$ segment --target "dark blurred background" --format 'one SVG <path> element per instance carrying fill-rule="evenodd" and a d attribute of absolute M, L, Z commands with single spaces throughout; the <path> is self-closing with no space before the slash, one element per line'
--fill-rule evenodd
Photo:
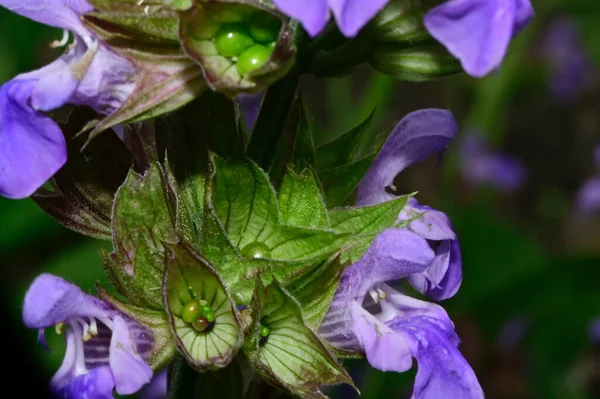
<path fill-rule="evenodd" d="M 594 160 L 594 147 L 600 143 L 600 2 L 596 0 L 542 1 L 533 1 L 537 14 L 532 24 L 513 42 L 503 68 L 480 81 L 463 75 L 418 84 L 399 82 L 364 67 L 343 78 L 320 80 L 306 76 L 301 85 L 318 140 L 324 141 L 354 127 L 375 110 L 371 127 L 374 137 L 412 110 L 438 106 L 452 110 L 461 124 L 461 134 L 445 154 L 441 165 L 434 158 L 410 168 L 398 178 L 398 187 L 404 192 L 419 191 L 418 201 L 446 212 L 454 223 L 463 251 L 464 280 L 459 294 L 444 303 L 463 342 L 460 348 L 475 370 L 488 398 L 600 398 L 600 326 L 594 335 L 594 319 L 600 316 L 600 206 L 582 213 L 575 202 L 580 189 L 587 180 L 600 175 L 600 166 Z M 2 287 L 4 347 L 19 353 L 11 358 L 13 375 L 39 376 L 27 388 L 42 390 L 62 361 L 65 343 L 49 328 L 47 332 L 49 353 L 36 343 L 36 332 L 25 329 L 20 318 L 24 291 L 39 272 L 55 273 L 93 293 L 96 281 L 109 288 L 98 254 L 99 247 L 110 249 L 110 243 L 92 240 L 71 232 L 54 221 L 29 199 L 16 201 L 0 198 L 0 262 L 3 268 Z M 62 36 L 60 31 L 39 25 L 0 8 L 0 84 L 17 74 L 43 66 L 60 54 L 61 49 L 51 49 L 48 44 Z M 485 142 L 490 153 L 513 156 L 527 173 L 523 184 L 512 190 L 503 190 L 492 183 L 471 182 L 464 173 L 465 152 L 461 150 L 461 141 L 471 133 Z M 410 397 L 414 370 L 405 374 L 383 373 L 369 368 L 365 362 L 349 361 L 363 397 Z"/>

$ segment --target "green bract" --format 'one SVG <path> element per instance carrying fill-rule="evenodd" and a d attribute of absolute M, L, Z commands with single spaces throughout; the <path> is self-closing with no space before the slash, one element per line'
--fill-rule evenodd
<path fill-rule="evenodd" d="M 88 162 L 76 158 L 57 176 L 56 185 L 64 191 L 38 198 L 73 229 L 95 236 L 113 239 L 114 252 L 103 254 L 106 271 L 120 294 L 127 298 L 127 303 L 100 291 L 102 298 L 152 331 L 155 339 L 154 351 L 147 363 L 160 370 L 176 358 L 176 363 L 192 369 L 202 392 L 213 392 L 213 383 L 223 376 L 241 376 L 251 380 L 236 388 L 244 395 L 261 381 L 300 397 L 323 397 L 319 386 L 353 382 L 316 332 L 330 306 L 345 268 L 360 258 L 380 231 L 397 226 L 397 218 L 409 196 L 367 207 L 338 206 L 347 202 L 364 170 L 354 170 L 350 179 L 325 186 L 322 179 L 339 165 L 346 169 L 369 156 L 360 151 L 361 136 L 368 126 L 368 120 L 332 142 L 315 147 L 303 108 L 297 102 L 298 124 L 287 127 L 293 132 L 292 149 L 277 181 L 245 155 L 246 138 L 235 103 L 223 96 L 209 91 L 184 109 L 156 122 L 152 129 L 126 130 L 124 138 L 131 155 L 108 135 L 90 142 Z M 65 196 L 75 196 L 83 202 L 69 214 L 64 207 Z M 82 206 L 95 194 L 100 200 L 99 209 Z M 92 174 L 88 168 L 101 163 L 106 175 Z M 114 179 L 124 179 L 119 188 Z M 233 18 L 226 13 L 218 18 Z"/>

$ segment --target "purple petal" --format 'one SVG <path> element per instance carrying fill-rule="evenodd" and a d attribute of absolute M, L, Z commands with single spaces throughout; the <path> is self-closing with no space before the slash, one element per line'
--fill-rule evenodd
<path fill-rule="evenodd" d="M 67 154 L 65 139 L 59 127 L 49 118 L 33 110 L 28 103 L 37 81 L 32 80 L 13 80 L 0 87 L 0 195 L 11 198 L 23 198 L 29 196 L 61 168 L 66 161 Z"/>
<path fill-rule="evenodd" d="M 24 298 L 23 317 L 25 325 L 30 328 L 45 328 L 75 317 L 95 317 L 102 318 L 107 316 L 110 312 L 105 304 L 97 298 L 83 293 L 79 287 L 69 283 L 61 278 L 50 274 L 42 274 L 37 277 L 29 288 Z"/>
<path fill-rule="evenodd" d="M 482 77 L 500 65 L 506 53 L 510 41 L 514 34 L 528 22 L 532 15 L 532 8 L 528 1 L 518 0 L 450 0 L 430 10 L 426 15 L 424 21 L 426 27 L 433 37 L 441 43 L 456 57 L 460 60 L 465 71 L 469 74 L 476 77 Z"/>
<path fill-rule="evenodd" d="M 408 341 L 387 326 L 361 307 L 358 303 L 354 302 L 351 306 L 350 312 L 353 325 L 354 333 L 358 338 L 360 344 L 364 351 L 371 366 L 383 371 L 389 371 L 404 372 L 412 367 L 412 356 Z"/>
<path fill-rule="evenodd" d="M 151 380 L 153 372 L 149 365 L 145 363 L 137 351 L 126 321 L 122 318 L 117 316 L 113 319 L 112 334 L 110 346 L 110 356 L 109 363 L 115 379 L 116 390 L 119 394 L 124 395 L 135 393 L 145 384 Z"/>
<path fill-rule="evenodd" d="M 596 177 L 588 180 L 581 186 L 576 195 L 575 202 L 575 211 L 580 214 L 585 215 L 593 213 L 600 209 L 600 177 Z"/>
<path fill-rule="evenodd" d="M 300 21 L 310 36 L 314 37 L 320 33 L 326 25 L 329 18 L 329 13 L 327 0 L 273 0 L 273 3 L 285 14 Z"/>
<path fill-rule="evenodd" d="M 442 212 L 425 205 L 420 205 L 415 198 L 410 198 L 408 202 L 399 215 L 398 220 L 406 220 L 415 219 L 409 226 L 410 230 L 422 237 L 428 240 L 438 241 L 448 239 L 452 240 L 456 239 L 456 234 L 453 229 L 449 218 Z"/>
<path fill-rule="evenodd" d="M 319 333 L 334 346 L 348 350 L 354 350 L 358 349 L 356 338 L 350 329 L 351 321 L 348 312 L 351 303 L 355 301 L 361 302 L 368 291 L 383 282 L 400 279 L 422 271 L 430 265 L 433 260 L 434 254 L 426 240 L 405 229 L 388 229 L 380 233 L 360 260 L 345 270 L 333 301 L 320 327 Z"/>
<path fill-rule="evenodd" d="M 58 398 L 69 399 L 78 399 L 82 398 L 99 399 L 114 399 L 112 392 L 114 385 L 114 379 L 109 367 L 104 366 L 92 369 L 88 373 L 74 377 L 69 382 L 69 384 L 64 386 L 59 389 L 54 389 L 54 393 Z"/>
<path fill-rule="evenodd" d="M 345 292 L 346 286 L 354 299 L 364 296 L 371 288 L 380 283 L 404 278 L 412 274 L 424 271 L 434 259 L 434 254 L 426 240 L 407 230 L 391 228 L 384 231 L 378 235 L 364 255 L 354 264 L 345 270 L 338 290 Z"/>
<path fill-rule="evenodd" d="M 484 395 L 476 376 L 472 369 L 457 348 L 457 338 L 453 329 L 448 329 L 448 323 L 444 320 L 437 319 L 432 317 L 422 316 L 412 318 L 398 317 L 387 325 L 408 341 L 412 349 L 413 356 L 417 359 L 418 367 L 412 398 L 417 399 L 446 398 L 482 399 Z"/>
<path fill-rule="evenodd" d="M 141 399 L 166 399 L 167 395 L 167 370 L 165 369 L 153 377 L 149 384 L 145 385 L 141 390 L 139 395 Z"/>
<path fill-rule="evenodd" d="M 80 15 L 93 11 L 93 7 L 85 0 L 0 0 L 0 5 L 18 14 L 38 22 L 51 26 L 75 32 L 79 35 L 86 35 L 87 31 L 80 22 Z"/>
<path fill-rule="evenodd" d="M 386 193 L 385 188 L 393 183 L 394 178 L 404 169 L 448 147 L 458 130 L 458 125 L 452 113 L 446 110 L 436 109 L 426 109 L 413 112 L 404 117 L 395 127 L 386 141 L 383 147 L 359 185 L 357 196 L 357 205 L 366 205 L 375 204 L 395 198 L 393 195 Z"/>
<path fill-rule="evenodd" d="M 380 11 L 385 7 L 389 0 L 371 0 L 367 1 L 361 0 L 329 0 L 329 4 L 340 30 L 346 37 L 355 37 L 359 30 L 363 27 Z"/>
<path fill-rule="evenodd" d="M 416 290 L 430 298 L 438 301 L 448 299 L 456 294 L 462 282 L 462 259 L 459 244 L 457 240 L 445 240 L 440 242 L 435 251 L 435 257 L 432 263 L 424 272 L 413 275 L 409 277 L 409 281 Z"/>

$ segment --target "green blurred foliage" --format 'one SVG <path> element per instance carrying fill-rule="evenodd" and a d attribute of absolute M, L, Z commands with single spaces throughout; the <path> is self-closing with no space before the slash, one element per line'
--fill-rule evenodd
<path fill-rule="evenodd" d="M 549 95 L 546 68 L 536 57 L 536 48 L 551 17 L 569 15 L 579 26 L 582 39 L 596 66 L 600 61 L 600 4 L 597 0 L 537 1 L 535 21 L 515 40 L 502 69 L 481 80 L 458 76 L 420 84 L 401 83 L 364 67 L 343 78 L 321 81 L 307 76 L 302 83 L 310 120 L 318 142 L 325 142 L 358 124 L 375 110 L 370 130 L 374 139 L 409 111 L 427 107 L 445 107 L 454 111 L 464 128 L 478 128 L 496 148 L 521 156 L 530 171 L 527 187 L 519 193 L 507 196 L 489 189 L 473 189 L 462 184 L 458 170 L 458 151 L 450 148 L 440 168 L 433 169 L 434 161 L 409 169 L 400 180 L 404 192 L 419 191 L 419 201 L 446 211 L 454 222 L 463 250 L 464 283 L 457 296 L 443 304 L 455 321 L 463 342 L 462 351 L 474 367 L 489 398 L 600 398 L 593 375 L 600 375 L 600 348 L 588 339 L 588 324 L 600 311 L 600 219 L 589 220 L 581 227 L 571 216 L 572 197 L 578 186 L 593 173 L 590 144 L 600 141 L 600 123 L 588 133 L 583 131 L 590 118 L 600 121 L 600 88 L 598 76 L 582 97 L 567 105 L 555 105 Z M 57 224 L 30 200 L 14 201 L 0 198 L 0 258 L 4 267 L 2 294 L 6 312 L 5 325 L 10 325 L 42 367 L 45 378 L 49 378 L 62 362 L 63 340 L 52 331 L 47 331 L 50 354 L 35 346 L 35 333 L 23 327 L 20 312 L 25 290 L 39 272 L 54 273 L 81 286 L 87 292 L 93 292 L 96 281 L 109 288 L 98 254 L 100 248 L 110 249 L 110 243 L 85 239 Z M 60 50 L 48 48 L 48 42 L 61 37 L 61 31 L 44 27 L 0 8 L 0 82 L 6 81 L 16 74 L 40 67 L 58 55 Z M 402 374 L 378 372 L 361 361 L 348 362 L 364 398 L 409 397 L 415 370 Z M 507 322 L 518 315 L 530 321 L 522 340 L 509 350 L 498 348 L 498 337 Z M 332 391 L 333 397 L 350 397 L 349 391 Z M 535 163 L 549 157 L 550 163 L 540 167 Z"/>

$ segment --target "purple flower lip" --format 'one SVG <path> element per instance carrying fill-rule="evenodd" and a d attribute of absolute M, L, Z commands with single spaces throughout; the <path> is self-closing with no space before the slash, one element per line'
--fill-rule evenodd
<path fill-rule="evenodd" d="M 300 21 L 310 36 L 316 36 L 324 29 L 332 13 L 341 32 L 347 37 L 353 37 L 380 11 L 385 7 L 389 0 L 277 0 L 273 0 L 276 6 L 285 14 Z"/>
<path fill-rule="evenodd" d="M 511 39 L 521 31 L 529 22 L 534 15 L 533 8 L 528 0 L 450 0 L 430 10 L 425 16 L 424 23 L 427 29 L 433 37 L 441 43 L 456 57 L 461 61 L 463 68 L 469 75 L 476 77 L 482 77 L 499 67 L 507 51 Z"/>
<path fill-rule="evenodd" d="M 456 294 L 462 280 L 461 257 L 457 239 L 448 217 L 440 211 L 418 204 L 415 198 L 411 198 L 399 216 L 399 220 L 413 220 L 406 229 L 390 228 L 379 234 L 361 258 L 345 270 L 331 306 L 319 328 L 319 334 L 338 350 L 354 353 L 365 353 L 370 365 L 381 370 L 402 372 L 412 368 L 412 359 L 416 358 L 418 365 L 412 399 L 426 399 L 443 397 L 483 399 L 483 392 L 472 369 L 457 349 L 459 342 L 452 323 L 445 311 L 440 306 L 411 298 L 391 288 L 386 282 L 407 278 L 416 290 L 435 299 L 444 299 Z M 450 111 L 430 109 L 411 113 L 397 124 L 359 186 L 357 204 L 364 205 L 382 202 L 395 198 L 386 189 L 403 169 L 447 148 L 459 128 Z"/>
<path fill-rule="evenodd" d="M 23 309 L 23 319 L 27 327 L 40 329 L 43 343 L 43 329 L 54 325 L 60 334 L 64 330 L 67 347 L 63 363 L 52 379 L 51 384 L 52 391 L 65 398 L 94 397 L 112 397 L 113 388 L 120 394 L 131 394 L 136 392 L 151 379 L 153 371 L 145 361 L 151 353 L 155 339 L 150 331 L 93 296 L 85 294 L 77 287 L 56 276 L 44 273 L 36 278 L 26 293 Z"/>
<path fill-rule="evenodd" d="M 81 23 L 79 16 L 94 9 L 85 0 L 21 0 L 0 0 L 0 5 L 33 20 L 72 32 L 75 41 L 67 47 L 67 51 L 52 63 L 40 69 L 19 75 L 0 87 L 0 195 L 16 199 L 30 196 L 63 166 L 67 158 L 65 139 L 58 125 L 43 113 L 70 103 L 89 106 L 102 114 L 110 114 L 121 106 L 134 89 L 136 70 L 130 62 L 114 53 L 98 41 Z M 68 33 L 63 39 L 68 39 Z"/>

